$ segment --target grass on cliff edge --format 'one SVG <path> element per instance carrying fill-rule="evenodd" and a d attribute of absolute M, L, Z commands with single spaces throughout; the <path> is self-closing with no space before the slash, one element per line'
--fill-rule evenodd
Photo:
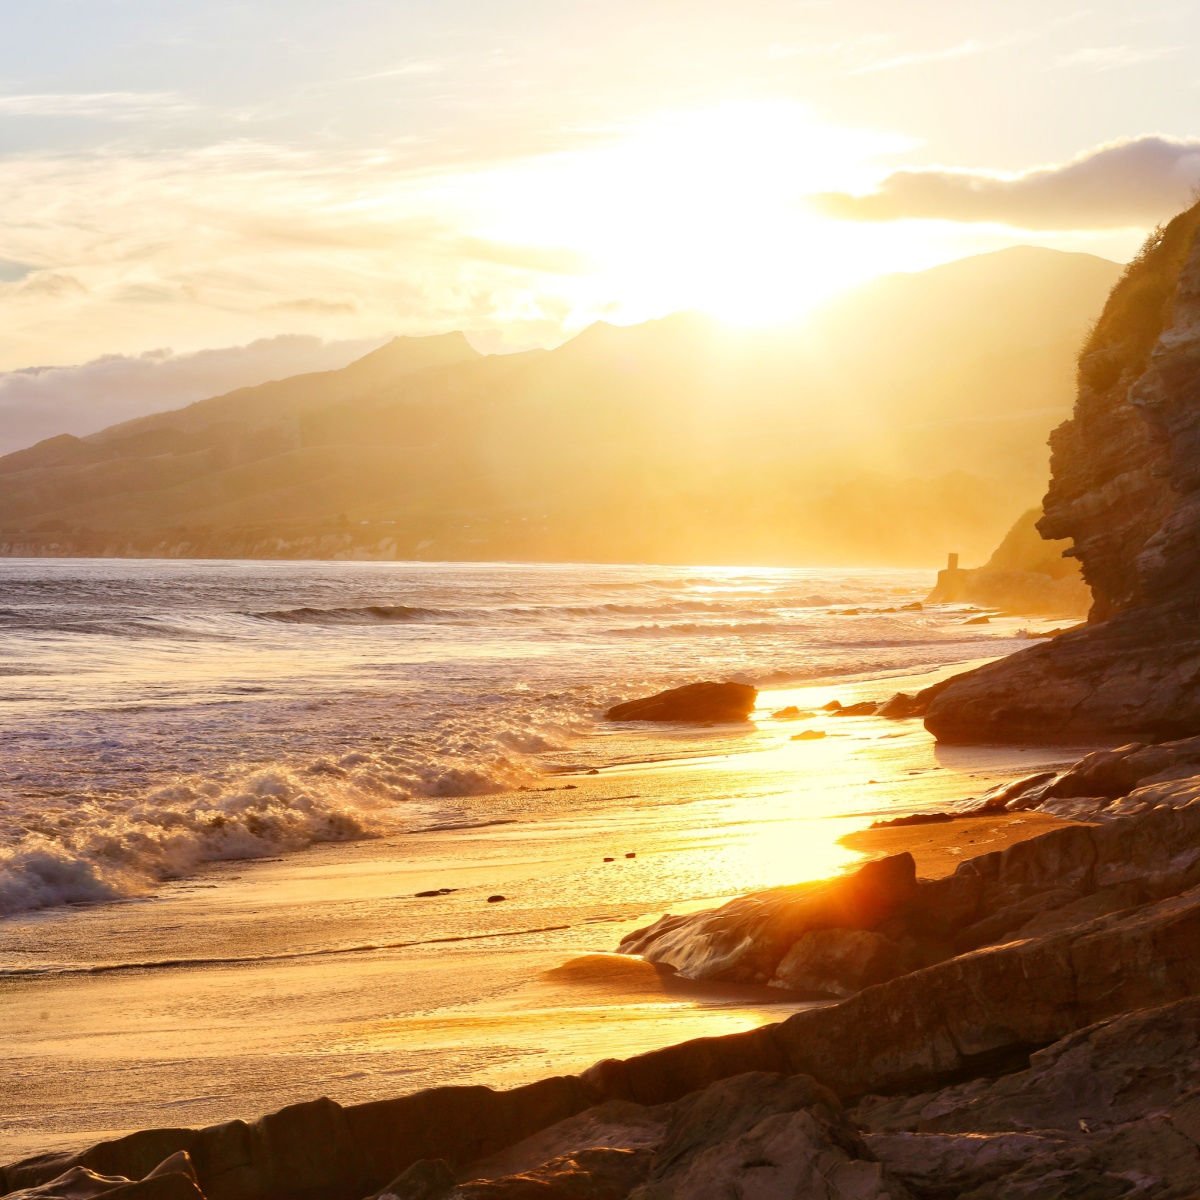
<path fill-rule="evenodd" d="M 1078 384 L 1103 392 L 1123 378 L 1132 379 L 1144 371 L 1153 348 L 1168 320 L 1179 276 L 1200 226 L 1200 202 L 1153 231 L 1114 287 L 1081 352 L 1078 369 Z"/>

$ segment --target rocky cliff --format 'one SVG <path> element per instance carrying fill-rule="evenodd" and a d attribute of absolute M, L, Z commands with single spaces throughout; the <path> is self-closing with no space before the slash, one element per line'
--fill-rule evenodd
<path fill-rule="evenodd" d="M 1038 529 L 1041 510 L 1035 508 L 1024 513 L 1011 528 L 987 562 L 980 568 L 966 569 L 951 566 L 939 573 L 937 584 L 926 601 L 932 603 L 967 603 L 1021 615 L 1041 615 L 1071 618 L 1082 617 L 1091 605 L 1091 593 L 1082 578 L 1078 561 L 1063 556 L 1070 543 L 1044 540 Z"/>
<path fill-rule="evenodd" d="M 930 699 L 926 725 L 941 741 L 1072 741 L 1166 737 L 1200 732 L 1200 411 L 1200 211 L 1197 204 L 1154 235 L 1114 289 L 1080 357 L 1074 416 L 1052 434 L 1052 476 L 1039 529 L 1047 539 L 1070 539 L 1094 598 L 1089 626 L 956 679 Z"/>

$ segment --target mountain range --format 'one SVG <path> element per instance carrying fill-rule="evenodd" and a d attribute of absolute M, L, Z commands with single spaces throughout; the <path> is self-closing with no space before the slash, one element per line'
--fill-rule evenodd
<path fill-rule="evenodd" d="M 61 434 L 0 458 L 0 553 L 211 556 L 801 563 L 930 563 L 952 548 L 982 558 L 1021 511 L 1038 503 L 1047 473 L 1046 435 L 1071 409 L 1078 348 L 1122 268 L 1093 256 L 1019 247 L 873 283 L 845 295 L 798 328 L 735 332 L 691 313 L 626 327 L 597 323 L 556 349 L 482 356 L 461 333 L 395 340 L 343 368 L 294 376 L 124 422 L 85 437 Z"/>

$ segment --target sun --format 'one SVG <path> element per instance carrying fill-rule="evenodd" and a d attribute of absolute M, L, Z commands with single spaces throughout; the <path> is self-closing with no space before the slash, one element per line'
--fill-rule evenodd
<path fill-rule="evenodd" d="M 877 240 L 817 213 L 805 200 L 816 192 L 859 186 L 876 176 L 878 156 L 897 149 L 897 139 L 868 131 L 850 131 L 823 124 L 797 103 L 741 100 L 692 111 L 657 114 L 605 138 L 595 133 L 596 146 L 530 160 L 495 174 L 488 180 L 485 236 L 521 245 L 569 248 L 587 267 L 565 285 L 581 308 L 600 302 L 613 317 L 637 320 L 685 309 L 703 311 L 734 325 L 758 325 L 793 321 L 841 290 L 881 272 Z"/>

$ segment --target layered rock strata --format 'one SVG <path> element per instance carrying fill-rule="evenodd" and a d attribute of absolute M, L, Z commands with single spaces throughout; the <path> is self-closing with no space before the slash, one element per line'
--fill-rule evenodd
<path fill-rule="evenodd" d="M 930 699 L 925 724 L 942 741 L 1072 741 L 1167 737 L 1200 732 L 1200 240 L 1199 204 L 1157 233 L 1115 288 L 1080 359 L 1075 415 L 1052 435 L 1052 476 L 1039 529 L 1047 539 L 1070 539 L 1094 598 L 1089 626 L 960 677 Z"/>
<path fill-rule="evenodd" d="M 297 1104 L 252 1123 L 144 1131 L 76 1154 L 47 1155 L 0 1169 L 0 1194 L 37 1189 L 27 1200 L 79 1200 L 123 1187 L 136 1200 L 312 1200 L 356 1200 L 381 1194 L 409 1200 L 518 1200 L 533 1196 L 660 1200 L 807 1195 L 846 1200 L 935 1200 L 939 1197 L 1185 1196 L 1200 1164 L 1200 1101 L 1194 1086 L 1200 1054 L 1200 808 L 1163 808 L 1093 826 L 1062 829 L 974 861 L 938 884 L 919 885 L 901 860 L 884 861 L 837 893 L 807 896 L 806 912 L 886 923 L 913 906 L 980 946 L 859 991 L 840 1003 L 800 1011 L 781 1023 L 726 1037 L 701 1039 L 509 1091 L 457 1086 L 346 1108 L 326 1099 Z M 1126 761 L 1092 760 L 1075 780 L 1146 779 L 1133 751 Z M 166 1184 L 152 1182 L 156 1168 L 184 1152 L 189 1164 Z"/>

